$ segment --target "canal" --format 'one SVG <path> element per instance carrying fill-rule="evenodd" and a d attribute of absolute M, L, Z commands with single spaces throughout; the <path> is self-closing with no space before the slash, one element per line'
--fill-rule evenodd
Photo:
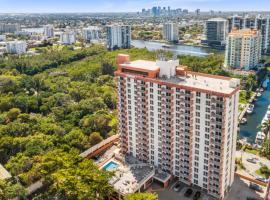
<path fill-rule="evenodd" d="M 132 45 L 137 48 L 146 48 L 150 51 L 153 51 L 162 49 L 168 51 L 170 51 L 177 55 L 185 55 L 200 56 L 200 57 L 209 55 L 209 53 L 213 53 L 217 51 L 210 48 L 209 48 L 197 46 L 190 46 L 178 44 L 167 44 L 159 42 L 155 42 L 139 40 L 132 40 Z M 164 45 L 168 45 L 169 48 L 164 47 Z"/>
<path fill-rule="evenodd" d="M 256 135 L 259 130 L 257 127 L 261 124 L 261 122 L 265 115 L 267 111 L 268 106 L 270 103 L 270 85 L 269 83 L 267 89 L 263 92 L 261 97 L 257 97 L 257 101 L 255 102 L 255 106 L 254 111 L 251 115 L 247 115 L 247 124 L 243 125 L 240 125 L 240 137 L 243 138 L 243 137 L 247 138 L 247 141 L 251 143 L 254 143 L 255 141 Z"/>

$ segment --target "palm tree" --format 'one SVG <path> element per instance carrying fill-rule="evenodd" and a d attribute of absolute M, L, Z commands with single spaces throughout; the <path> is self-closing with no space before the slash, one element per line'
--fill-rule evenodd
<path fill-rule="evenodd" d="M 259 126 L 264 133 L 265 133 L 267 139 L 270 135 L 269 133 L 270 131 L 270 119 L 267 119 L 263 124 Z"/>

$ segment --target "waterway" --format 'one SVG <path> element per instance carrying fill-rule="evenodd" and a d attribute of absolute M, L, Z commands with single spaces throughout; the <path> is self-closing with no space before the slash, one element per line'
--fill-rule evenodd
<path fill-rule="evenodd" d="M 267 89 L 263 92 L 261 97 L 257 97 L 257 101 L 255 102 L 255 106 L 254 111 L 251 115 L 247 115 L 247 124 L 243 125 L 240 125 L 240 137 L 243 138 L 243 137 L 247 138 L 247 141 L 251 143 L 254 143 L 255 141 L 256 135 L 259 130 L 258 127 L 258 125 L 260 125 L 262 120 L 264 117 L 267 111 L 268 106 L 270 103 L 270 85 L 269 83 Z"/>
<path fill-rule="evenodd" d="M 199 56 L 201 57 L 209 55 L 209 53 L 213 53 L 217 51 L 210 48 L 209 48 L 197 46 L 192 46 L 177 44 L 167 44 L 159 42 L 146 41 L 140 40 L 132 40 L 132 45 L 137 48 L 146 48 L 150 51 L 160 50 L 162 49 L 164 50 L 173 52 L 176 55 L 186 55 Z M 164 47 L 164 45 L 168 45 L 170 47 L 168 48 Z"/>

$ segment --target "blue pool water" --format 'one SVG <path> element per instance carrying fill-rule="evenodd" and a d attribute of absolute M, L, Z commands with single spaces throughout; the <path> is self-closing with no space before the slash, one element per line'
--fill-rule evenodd
<path fill-rule="evenodd" d="M 114 170 L 118 168 L 118 164 L 112 161 L 110 161 L 110 162 L 106 164 L 103 168 L 104 170 L 109 171 Z"/>

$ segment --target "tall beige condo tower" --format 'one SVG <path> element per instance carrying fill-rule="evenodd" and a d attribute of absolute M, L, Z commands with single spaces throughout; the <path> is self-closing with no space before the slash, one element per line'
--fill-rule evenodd
<path fill-rule="evenodd" d="M 162 59 L 155 62 L 151 61 L 138 60 L 131 62 L 128 55 L 119 55 L 117 59 L 118 69 L 115 73 L 117 81 L 118 95 L 119 129 L 121 148 L 122 153 L 131 155 L 142 161 L 152 164 L 158 169 L 169 174 L 173 177 L 178 177 L 180 181 L 190 185 L 194 185 L 198 186 L 211 195 L 219 199 L 222 199 L 234 181 L 235 156 L 236 145 L 239 90 L 240 80 L 231 78 L 187 71 L 186 67 L 179 66 L 179 60 L 170 60 Z"/>

